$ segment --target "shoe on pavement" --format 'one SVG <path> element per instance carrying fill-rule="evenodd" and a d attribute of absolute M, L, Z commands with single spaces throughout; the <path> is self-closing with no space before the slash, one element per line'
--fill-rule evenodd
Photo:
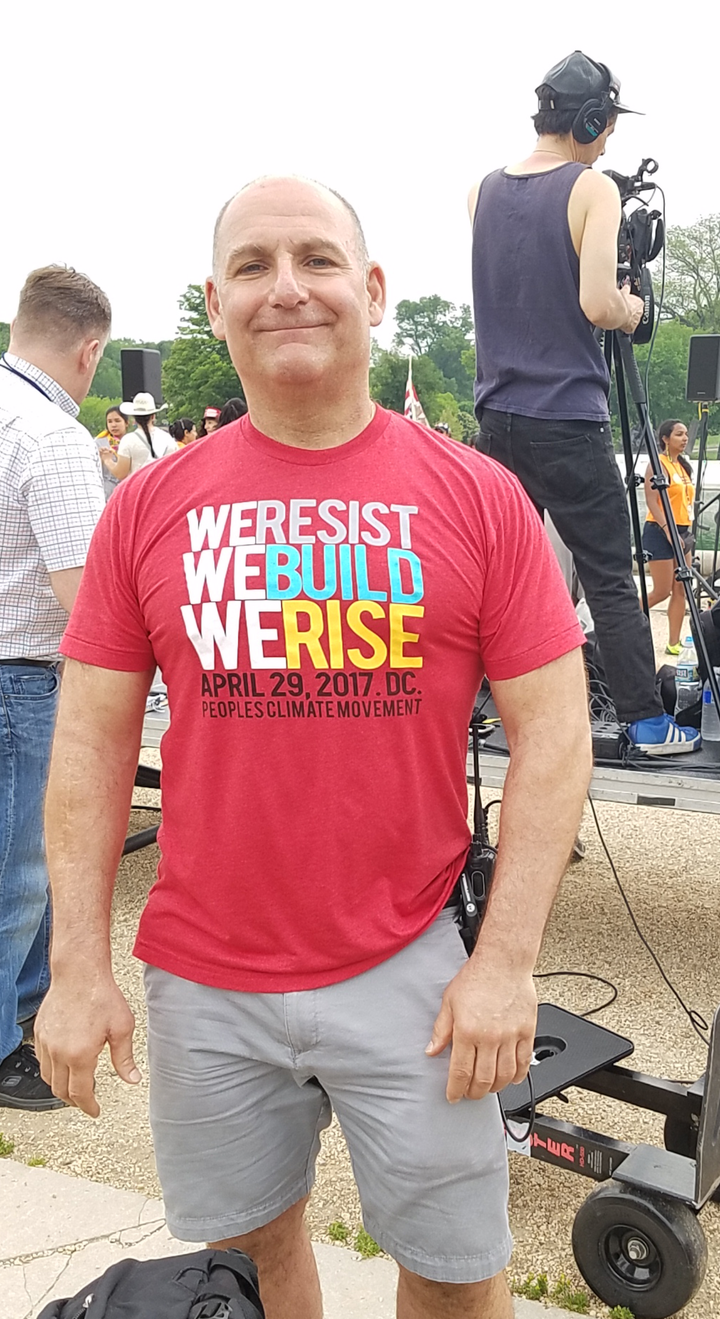
<path fill-rule="evenodd" d="M 654 718 L 637 721 L 629 726 L 626 733 L 632 745 L 637 749 L 653 756 L 672 755 L 695 751 L 700 748 L 702 741 L 700 732 L 692 727 L 680 727 L 671 716 L 664 714 Z"/>
<path fill-rule="evenodd" d="M 40 1074 L 40 1067 L 31 1044 L 24 1042 L 0 1063 L 0 1107 L 5 1107 L 35 1111 L 45 1111 L 65 1107 L 64 1101 L 53 1094 L 50 1088 L 43 1080 Z"/>
<path fill-rule="evenodd" d="M 678 643 L 674 645 L 668 643 L 664 652 L 668 655 L 675 656 L 675 657 L 679 656 L 683 648 L 682 643 Z"/>

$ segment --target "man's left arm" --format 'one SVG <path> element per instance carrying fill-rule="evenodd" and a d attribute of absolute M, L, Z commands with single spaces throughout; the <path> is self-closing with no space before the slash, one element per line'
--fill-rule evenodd
<path fill-rule="evenodd" d="M 491 894 L 474 953 L 445 991 L 428 1053 L 436 1056 L 452 1043 L 447 1092 L 448 1100 L 477 1099 L 524 1079 L 530 1065 L 538 1005 L 532 975 L 552 905 L 575 840 L 591 772 L 592 758 L 585 673 L 581 647 L 520 677 L 490 683 L 507 738 L 511 756 L 501 808 L 498 856 Z"/>
<path fill-rule="evenodd" d="M 94 442 L 88 433 L 78 427 L 72 426 L 43 437 L 36 447 L 27 471 L 23 485 L 30 524 L 55 595 L 67 612 L 72 607 L 79 579 L 72 576 L 73 572 L 81 573 L 95 527 L 105 507 L 100 460 Z"/>

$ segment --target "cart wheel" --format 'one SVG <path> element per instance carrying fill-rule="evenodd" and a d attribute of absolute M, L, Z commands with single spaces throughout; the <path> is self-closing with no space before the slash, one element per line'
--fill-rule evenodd
<path fill-rule="evenodd" d="M 707 1246 L 703 1231 L 693 1211 L 680 1201 L 609 1180 L 592 1192 L 581 1206 L 575 1218 L 572 1235 L 573 1250 L 578 1267 L 589 1287 L 609 1306 L 627 1306 L 638 1319 L 666 1319 L 684 1307 L 701 1285 L 707 1264 Z"/>
<path fill-rule="evenodd" d="M 667 1116 L 664 1127 L 664 1145 L 667 1150 L 691 1159 L 696 1159 L 698 1136 L 698 1126 L 691 1122 L 687 1122 L 675 1117 Z M 715 1202 L 720 1202 L 720 1188 L 718 1188 L 710 1199 Z"/>

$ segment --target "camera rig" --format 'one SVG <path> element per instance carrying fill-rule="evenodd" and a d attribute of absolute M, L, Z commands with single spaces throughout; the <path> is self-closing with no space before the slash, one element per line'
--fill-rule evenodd
<path fill-rule="evenodd" d="M 658 209 L 650 210 L 644 203 L 643 193 L 654 191 L 656 187 L 653 178 L 659 167 L 657 161 L 650 157 L 642 160 L 637 172 L 629 177 L 613 171 L 604 171 L 616 184 L 619 190 L 623 209 L 618 239 L 618 278 L 620 285 L 628 281 L 632 292 L 644 301 L 644 313 L 632 338 L 634 343 L 645 344 L 652 338 L 655 320 L 655 304 L 652 280 L 647 266 L 657 258 L 664 246 L 665 230 L 662 214 Z M 627 204 L 636 200 L 639 204 L 630 211 Z"/>
<path fill-rule="evenodd" d="M 623 209 L 618 238 L 618 286 L 629 284 L 632 292 L 643 299 L 645 311 L 633 336 L 618 330 L 604 332 L 604 353 L 609 370 L 614 371 L 625 461 L 626 481 L 639 572 L 643 611 L 650 616 L 645 575 L 645 559 L 637 500 L 637 487 L 643 480 L 635 471 L 626 386 L 637 409 L 640 434 L 645 446 L 652 471 L 651 484 L 659 496 L 676 567 L 675 576 L 685 589 L 695 645 L 705 667 L 716 708 L 720 711 L 720 691 L 701 626 L 698 604 L 693 591 L 693 581 L 700 576 L 685 560 L 685 551 L 671 509 L 668 493 L 669 482 L 662 463 L 649 413 L 646 390 L 634 356 L 633 343 L 649 343 L 653 337 L 655 318 L 654 294 L 648 266 L 663 250 L 665 235 L 661 211 L 648 209 L 643 196 L 656 190 L 654 179 L 659 164 L 652 158 L 644 158 L 634 175 L 627 176 L 606 170 L 619 189 Z M 711 596 L 715 593 L 704 580 L 703 585 Z M 631 202 L 640 203 L 629 210 Z"/>

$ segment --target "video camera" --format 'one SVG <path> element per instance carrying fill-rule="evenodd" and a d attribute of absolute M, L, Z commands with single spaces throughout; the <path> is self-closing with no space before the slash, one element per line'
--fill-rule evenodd
<path fill-rule="evenodd" d="M 625 176 L 610 170 L 604 172 L 616 183 L 620 193 L 623 210 L 618 239 L 618 281 L 620 286 L 629 279 L 631 292 L 643 299 L 644 313 L 633 337 L 633 343 L 644 344 L 651 340 L 655 318 L 655 306 L 652 279 L 646 265 L 656 259 L 664 245 L 665 232 L 661 211 L 649 209 L 643 204 L 629 211 L 626 204 L 633 200 L 643 202 L 643 192 L 653 192 L 656 186 L 652 180 L 658 169 L 658 162 L 652 158 L 644 158 L 635 176 Z"/>

